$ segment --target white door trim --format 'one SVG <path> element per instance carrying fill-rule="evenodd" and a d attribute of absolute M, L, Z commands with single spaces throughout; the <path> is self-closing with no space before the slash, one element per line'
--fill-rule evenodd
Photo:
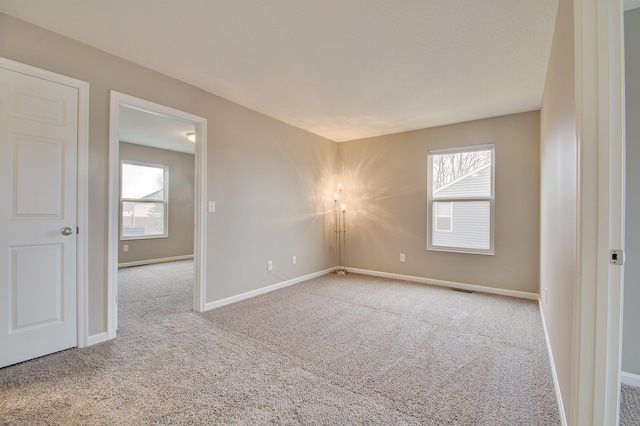
<path fill-rule="evenodd" d="M 575 29 L 576 102 L 578 145 L 578 213 L 576 275 L 574 290 L 574 326 L 572 387 L 569 416 L 569 425 L 618 424 L 619 409 L 622 293 L 622 267 L 609 265 L 609 249 L 624 247 L 624 91 L 623 16 L 622 0 L 603 2 L 595 0 L 575 0 L 574 5 Z"/>
<path fill-rule="evenodd" d="M 108 229 L 108 266 L 107 309 L 108 322 L 107 327 L 107 334 L 109 339 L 116 337 L 117 321 L 118 250 L 119 180 L 119 140 L 118 136 L 119 120 L 119 105 L 124 105 L 151 113 L 173 118 L 194 124 L 196 129 L 195 176 L 195 186 L 194 208 L 195 215 L 194 258 L 195 268 L 194 311 L 203 312 L 205 308 L 206 258 L 206 216 L 207 128 L 207 119 L 185 112 L 111 90 L 110 95 L 109 175 L 109 206 Z"/>
<path fill-rule="evenodd" d="M 13 71 L 61 84 L 78 89 L 78 107 L 77 180 L 77 226 L 79 230 L 77 237 L 76 282 L 77 302 L 77 347 L 87 346 L 89 341 L 88 280 L 88 175 L 89 115 L 89 83 L 69 77 L 0 57 L 0 67 Z"/>

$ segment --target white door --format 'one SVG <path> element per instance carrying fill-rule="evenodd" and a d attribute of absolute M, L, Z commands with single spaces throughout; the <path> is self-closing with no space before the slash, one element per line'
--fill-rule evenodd
<path fill-rule="evenodd" d="M 0 68 L 0 368 L 16 363 L 72 347 L 77 346 L 76 315 L 76 194 L 77 179 L 78 89 L 21 73 Z"/>

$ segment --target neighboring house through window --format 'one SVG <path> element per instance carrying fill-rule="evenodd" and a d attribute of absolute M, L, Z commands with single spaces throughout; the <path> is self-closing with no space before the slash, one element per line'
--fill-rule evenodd
<path fill-rule="evenodd" d="M 488 254 L 494 254 L 493 219 L 494 213 L 494 145 L 479 145 L 454 149 L 434 150 L 428 152 L 428 214 L 431 218 L 427 223 L 427 249 L 433 250 Z"/>
<path fill-rule="evenodd" d="M 167 206 L 168 202 L 168 170 L 166 166 L 132 161 L 121 161 L 121 239 L 135 239 L 162 238 L 168 236 Z"/>

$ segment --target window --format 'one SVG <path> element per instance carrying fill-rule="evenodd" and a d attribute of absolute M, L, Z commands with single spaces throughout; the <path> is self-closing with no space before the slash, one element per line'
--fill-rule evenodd
<path fill-rule="evenodd" d="M 434 220 L 434 226 L 436 231 L 447 232 L 452 232 L 452 202 L 435 202 L 433 204 L 434 212 L 433 216 Z"/>
<path fill-rule="evenodd" d="M 431 218 L 427 223 L 427 249 L 432 250 L 487 254 L 494 254 L 493 219 L 494 213 L 494 145 L 481 145 L 452 149 L 428 151 L 428 214 Z"/>
<path fill-rule="evenodd" d="M 160 238 L 168 236 L 167 222 L 168 184 L 168 171 L 166 166 L 127 161 L 122 161 L 121 166 L 121 239 L 135 239 Z"/>

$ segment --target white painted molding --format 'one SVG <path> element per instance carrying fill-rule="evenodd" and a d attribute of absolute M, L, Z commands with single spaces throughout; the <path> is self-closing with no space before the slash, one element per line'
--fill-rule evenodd
<path fill-rule="evenodd" d="M 562 426 L 566 426 L 568 425 L 560 388 L 554 359 L 551 345 L 543 310 L 542 305 L 540 300 L 538 300 L 539 309 L 540 309 L 541 320 L 543 327 L 546 345 L 547 346 L 549 359 L 556 396 L 556 400 L 558 404 L 559 412 Z"/>
<path fill-rule="evenodd" d="M 89 314 L 88 287 L 88 231 L 89 157 L 89 95 L 90 87 L 89 83 L 84 81 L 0 57 L 0 67 L 72 87 L 78 89 L 78 122 L 77 145 L 77 198 L 76 225 L 80 231 L 76 236 L 77 245 L 76 250 L 76 294 L 77 316 L 77 347 L 87 346 L 89 337 L 88 332 L 89 326 L 88 322 Z"/>
<path fill-rule="evenodd" d="M 381 277 L 396 279 L 434 285 L 439 286 L 467 290 L 500 295 L 527 299 L 534 300 L 538 300 L 538 294 L 534 293 L 512 290 L 489 287 L 472 284 L 440 280 L 422 277 L 412 276 L 376 271 L 354 268 L 346 268 L 349 272 Z"/>
<path fill-rule="evenodd" d="M 194 296 L 194 311 L 203 311 L 206 298 L 206 225 L 207 215 L 206 210 L 207 180 L 207 119 L 196 115 L 112 90 L 110 96 L 109 173 L 109 205 L 108 228 L 107 270 L 107 332 L 110 339 L 116 337 L 117 323 L 117 317 L 118 259 L 118 250 L 119 186 L 119 106 L 122 105 L 156 115 L 174 118 L 186 122 L 194 124 L 196 131 L 196 140 L 194 190 L 194 261 L 195 265 Z"/>
<path fill-rule="evenodd" d="M 89 345 L 89 297 L 88 293 L 89 273 L 89 258 L 88 254 L 89 244 L 89 118 L 90 90 L 89 83 L 83 83 L 79 90 L 79 97 L 77 163 L 77 227 L 79 232 L 76 236 L 77 246 L 77 294 L 78 312 L 77 321 L 78 347 L 84 347 Z"/>
<path fill-rule="evenodd" d="M 138 261 L 127 262 L 118 264 L 118 268 L 123 268 L 137 266 L 175 261 L 193 259 L 195 255 L 180 255 L 182 256 L 177 256 L 161 258 L 150 259 Z"/>
<path fill-rule="evenodd" d="M 109 340 L 108 334 L 107 332 L 103 332 L 101 333 L 95 334 L 88 337 L 87 342 L 87 346 L 89 346 L 104 342 L 108 340 Z"/>
<path fill-rule="evenodd" d="M 621 383 L 622 383 L 629 386 L 640 387 L 640 375 L 629 373 L 622 371 L 621 374 Z"/>
<path fill-rule="evenodd" d="M 205 309 L 207 278 L 206 280 L 207 238 L 208 197 L 207 182 L 207 165 L 208 161 L 207 152 L 207 120 L 202 118 L 196 123 L 196 141 L 194 187 L 194 218 L 195 222 L 194 233 L 194 261 L 195 283 L 193 307 L 196 312 L 203 312 Z"/>
<path fill-rule="evenodd" d="M 108 339 L 116 338 L 117 322 L 117 301 L 118 269 L 117 265 L 118 253 L 119 211 L 119 120 L 119 94 L 111 90 L 110 95 L 109 158 L 108 211 L 107 282 L 107 329 Z"/>
<path fill-rule="evenodd" d="M 573 4 L 574 22 L 575 97 L 577 136 L 577 182 L 576 273 L 573 285 L 573 336 L 571 362 L 571 386 L 567 417 L 571 425 L 618 425 L 619 417 L 622 287 L 622 267 L 609 264 L 609 249 L 624 247 L 624 90 L 623 23 L 622 0 L 599 1 L 595 0 L 575 0 Z"/>
<path fill-rule="evenodd" d="M 205 303 L 205 311 L 209 310 L 250 298 L 273 291 L 295 284 L 315 278 L 329 273 L 335 269 L 335 266 L 327 269 L 292 279 L 265 287 L 237 295 L 211 302 Z"/>

